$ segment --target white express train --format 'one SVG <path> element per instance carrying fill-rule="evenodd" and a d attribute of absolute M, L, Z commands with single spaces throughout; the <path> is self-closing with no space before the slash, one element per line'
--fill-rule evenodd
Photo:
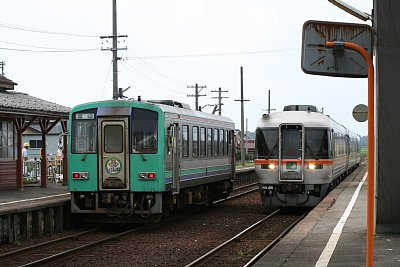
<path fill-rule="evenodd" d="M 290 207 L 306 206 L 310 207 L 315 206 L 327 195 L 329 191 L 342 181 L 345 176 L 358 167 L 360 160 L 360 138 L 340 124 L 336 122 L 328 116 L 318 111 L 315 106 L 305 105 L 291 105 L 285 107 L 283 112 L 277 112 L 269 114 L 264 114 L 258 123 L 256 131 L 256 146 L 255 167 L 259 182 L 259 187 L 263 205 L 267 206 Z"/>

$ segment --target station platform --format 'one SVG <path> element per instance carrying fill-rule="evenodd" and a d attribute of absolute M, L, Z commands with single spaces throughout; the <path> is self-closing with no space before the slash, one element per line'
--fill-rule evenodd
<path fill-rule="evenodd" d="M 32 238 L 40 238 L 46 234 L 51 234 L 54 232 L 61 232 L 71 222 L 69 209 L 70 205 L 70 194 L 68 191 L 68 186 L 64 186 L 59 183 L 49 183 L 47 188 L 43 188 L 38 185 L 27 185 L 21 190 L 16 188 L 12 189 L 4 189 L 0 190 L 0 244 L 13 244 L 23 240 L 29 240 Z"/>
<path fill-rule="evenodd" d="M 366 266 L 367 207 L 367 188 L 366 161 L 340 184 L 314 209 L 309 213 L 307 217 L 294 228 L 275 246 L 253 266 L 291 266 L 295 267 L 302 266 Z M 376 234 L 374 240 L 374 266 L 400 266 L 400 234 Z"/>
<path fill-rule="evenodd" d="M 49 183 L 47 188 L 40 187 L 40 184 L 34 185 L 28 185 L 24 186 L 23 190 L 15 188 L 9 189 L 4 189 L 0 190 L 0 214 L 4 213 L 17 208 L 20 209 L 26 206 L 28 207 L 34 205 L 39 204 L 39 202 L 55 200 L 57 201 L 61 200 L 70 199 L 70 194 L 68 190 L 68 186 L 65 186 L 60 183 Z"/>

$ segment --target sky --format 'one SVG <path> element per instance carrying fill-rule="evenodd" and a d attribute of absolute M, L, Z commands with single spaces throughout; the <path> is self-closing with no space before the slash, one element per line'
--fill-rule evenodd
<path fill-rule="evenodd" d="M 196 93 L 190 86 L 207 86 L 200 91 L 199 104 L 205 112 L 212 112 L 218 93 L 214 92 L 220 87 L 223 91 L 222 115 L 229 117 L 235 122 L 236 128 L 240 129 L 240 102 L 236 101 L 240 99 L 240 67 L 243 67 L 244 100 L 244 108 L 247 130 L 254 131 L 260 118 L 268 109 L 268 89 L 271 96 L 271 108 L 281 112 L 286 104 L 313 104 L 350 130 L 362 136 L 367 134 L 367 122 L 356 122 L 352 116 L 352 109 L 359 104 L 367 104 L 367 78 L 341 78 L 305 74 L 301 68 L 302 27 L 307 20 L 314 20 L 372 24 L 359 20 L 325 0 L 281 0 L 277 1 L 251 0 L 117 0 L 118 34 L 129 36 L 118 39 L 118 47 L 127 50 L 119 50 L 118 73 L 119 88 L 130 88 L 124 93 L 128 98 L 157 99 L 172 99 L 188 104 L 194 109 L 195 98 L 187 96 Z M 5 62 L 4 75 L 18 84 L 14 90 L 69 107 L 87 102 L 112 99 L 112 53 L 108 50 L 112 45 L 111 39 L 99 37 L 112 35 L 112 0 L 34 0 L 2 0 L 0 23 L 0 60 Z M 346 0 L 347 3 L 368 14 L 372 13 L 372 0 Z"/>

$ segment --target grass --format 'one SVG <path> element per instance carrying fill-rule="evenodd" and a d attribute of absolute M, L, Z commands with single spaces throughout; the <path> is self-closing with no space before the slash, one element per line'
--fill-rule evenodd
<path fill-rule="evenodd" d="M 361 147 L 361 156 L 362 156 L 366 157 L 368 154 L 368 148 L 366 147 Z"/>

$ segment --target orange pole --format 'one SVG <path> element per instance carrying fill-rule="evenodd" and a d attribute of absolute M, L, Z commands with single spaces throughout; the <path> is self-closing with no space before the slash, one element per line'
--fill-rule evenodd
<path fill-rule="evenodd" d="M 374 144 L 375 139 L 374 136 L 374 68 L 372 58 L 364 48 L 356 44 L 349 42 L 345 42 L 341 44 L 343 44 L 344 48 L 352 49 L 356 51 L 362 55 L 368 66 L 368 170 L 367 168 L 368 173 L 367 206 L 367 241 L 366 264 L 367 267 L 373 267 L 374 251 L 374 181 L 374 173 L 375 175 L 374 166 L 375 153 Z M 334 46 L 334 42 L 326 42 L 326 47 L 331 48 Z"/>

